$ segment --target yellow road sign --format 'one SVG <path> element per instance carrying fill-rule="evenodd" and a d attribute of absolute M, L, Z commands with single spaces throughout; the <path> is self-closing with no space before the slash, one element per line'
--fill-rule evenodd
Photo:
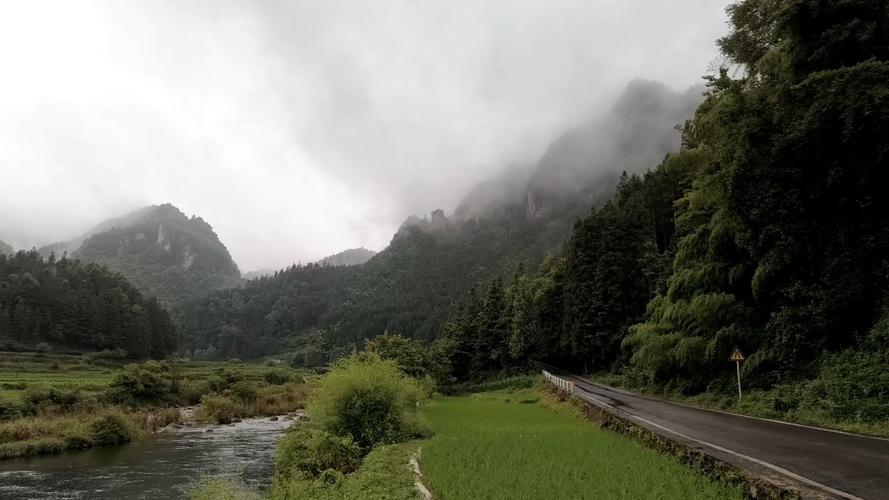
<path fill-rule="evenodd" d="M 736 348 L 731 355 L 730 360 L 732 362 L 738 362 L 746 360 L 740 349 Z"/>

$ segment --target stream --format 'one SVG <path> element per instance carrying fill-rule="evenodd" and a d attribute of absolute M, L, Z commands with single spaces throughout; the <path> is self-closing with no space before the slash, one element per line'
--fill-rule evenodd
<path fill-rule="evenodd" d="M 276 441 L 293 421 L 262 419 L 246 419 L 232 425 L 171 428 L 130 445 L 92 449 L 80 452 L 70 452 L 57 455 L 0 461 L 0 499 L 169 499 L 182 498 L 185 492 L 203 476 L 222 476 L 237 479 L 251 487 L 267 488 L 273 476 Z"/>

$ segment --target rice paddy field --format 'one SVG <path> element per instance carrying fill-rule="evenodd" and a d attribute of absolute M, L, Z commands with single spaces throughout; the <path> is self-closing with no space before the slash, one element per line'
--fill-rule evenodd
<path fill-rule="evenodd" d="M 422 461 L 424 481 L 437 499 L 535 499 L 554 498 L 587 499 L 744 499 L 740 490 L 710 479 L 688 469 L 669 457 L 661 455 L 621 435 L 602 429 L 583 419 L 573 407 L 550 400 L 539 391 L 522 390 L 513 392 L 482 393 L 467 397 L 443 398 L 431 402 L 426 412 L 435 435 L 423 446 Z"/>

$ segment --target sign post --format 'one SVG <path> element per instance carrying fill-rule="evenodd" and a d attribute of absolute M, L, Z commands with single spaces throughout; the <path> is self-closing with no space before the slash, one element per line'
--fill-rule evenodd
<path fill-rule="evenodd" d="M 742 397 L 741 385 L 740 370 L 740 362 L 746 360 L 740 349 L 736 347 L 730 357 L 730 361 L 736 362 L 736 368 L 738 388 L 739 402 Z"/>

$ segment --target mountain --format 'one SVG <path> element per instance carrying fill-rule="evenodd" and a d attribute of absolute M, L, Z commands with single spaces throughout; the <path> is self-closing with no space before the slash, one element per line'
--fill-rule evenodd
<path fill-rule="evenodd" d="M 377 254 L 377 252 L 362 247 L 358 248 L 348 249 L 333 255 L 324 258 L 318 261 L 319 264 L 329 266 L 351 266 L 363 264 L 369 260 Z"/>
<path fill-rule="evenodd" d="M 293 266 L 272 276 L 251 281 L 243 289 L 222 291 L 180 308 L 176 313 L 186 348 L 200 356 L 250 357 L 285 348 L 303 352 L 323 352 L 331 357 L 387 330 L 415 338 L 430 340 L 439 337 L 443 325 L 465 300 L 466 295 L 479 284 L 522 266 L 531 271 L 548 255 L 558 250 L 570 235 L 575 220 L 612 196 L 622 171 L 641 172 L 658 164 L 668 152 L 679 148 L 680 138 L 675 127 L 690 118 L 702 97 L 700 87 L 679 94 L 656 82 L 634 81 L 626 89 L 609 113 L 560 136 L 535 163 L 509 165 L 502 174 L 473 188 L 450 215 L 437 208 L 428 217 L 409 216 L 393 237 L 389 246 L 364 264 L 344 268 L 318 265 Z"/>
<path fill-rule="evenodd" d="M 8 254 L 10 255 L 14 253 L 14 250 L 12 246 L 2 241 L 0 241 L 0 254 Z"/>
<path fill-rule="evenodd" d="M 84 235 L 64 242 L 56 243 L 38 250 L 43 256 L 55 252 L 57 257 L 66 252 L 71 257 L 87 262 L 102 264 L 124 275 L 145 295 L 157 298 L 167 306 L 202 296 L 212 290 L 236 285 L 241 281 L 239 269 L 209 224 L 199 217 L 188 217 L 173 205 L 164 204 L 142 208 L 126 215 L 103 222 Z"/>

